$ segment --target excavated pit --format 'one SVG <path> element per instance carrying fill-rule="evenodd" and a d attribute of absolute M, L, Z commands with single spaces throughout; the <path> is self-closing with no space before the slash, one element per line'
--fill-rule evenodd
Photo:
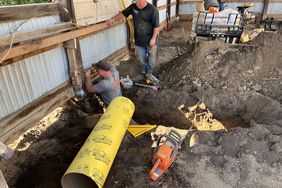
<path fill-rule="evenodd" d="M 121 145 L 104 187 L 229 187 L 280 187 L 282 180 L 282 63 L 282 33 L 264 33 L 252 42 L 252 46 L 232 46 L 215 41 L 190 44 L 184 42 L 183 37 L 182 24 L 176 24 L 171 32 L 163 32 L 160 37 L 159 56 L 159 63 L 156 69 L 156 74 L 161 80 L 157 93 L 151 90 L 135 87 L 123 93 L 134 102 L 136 109 L 134 118 L 138 123 L 164 125 L 188 129 L 192 124 L 179 109 L 179 105 L 184 105 L 184 109 L 200 101 L 204 102 L 216 118 L 225 125 L 229 132 L 221 131 L 195 131 L 196 145 L 189 148 L 190 137 L 186 137 L 175 161 L 167 172 L 156 182 L 151 181 L 148 176 L 151 166 L 152 153 L 150 133 L 146 133 L 137 138 L 127 133 Z M 14 157 L 8 162 L 1 162 L 0 167 L 10 187 L 34 187 L 53 188 L 60 187 L 60 179 L 100 117 L 101 110 L 96 99 L 92 96 L 85 102 L 78 103 L 71 101 L 62 108 L 56 110 L 24 135 L 17 147 Z M 138 81 L 138 63 L 131 59 L 120 64 L 119 69 L 121 76 L 129 76 Z"/>

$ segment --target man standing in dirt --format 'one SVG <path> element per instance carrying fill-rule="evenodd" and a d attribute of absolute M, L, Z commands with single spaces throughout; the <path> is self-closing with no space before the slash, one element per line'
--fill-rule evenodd
<path fill-rule="evenodd" d="M 142 74 L 149 78 L 152 76 L 153 69 L 156 62 L 157 44 L 157 37 L 159 33 L 159 17 L 158 10 L 152 5 L 145 0 L 137 0 L 137 1 L 115 16 L 107 21 L 107 25 L 113 25 L 115 22 L 120 20 L 131 15 L 133 16 L 134 27 L 134 31 L 135 47 L 141 67 L 141 74 Z"/>
<path fill-rule="evenodd" d="M 106 107 L 108 106 L 113 99 L 119 96 L 121 96 L 121 90 L 119 80 L 119 76 L 117 71 L 114 66 L 110 64 L 104 60 L 102 60 L 97 63 L 93 65 L 97 68 L 98 75 L 102 77 L 103 79 L 98 83 L 94 85 L 92 85 L 91 79 L 91 75 L 90 70 L 86 72 L 86 87 L 88 92 L 92 93 L 96 93 L 100 94 L 103 101 Z"/>

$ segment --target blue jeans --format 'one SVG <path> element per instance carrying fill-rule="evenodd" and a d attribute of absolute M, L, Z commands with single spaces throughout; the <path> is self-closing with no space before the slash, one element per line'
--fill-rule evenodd
<path fill-rule="evenodd" d="M 135 47 L 137 54 L 138 59 L 140 63 L 141 69 L 141 74 L 145 74 L 144 75 L 148 74 L 152 74 L 154 66 L 155 66 L 156 60 L 157 54 L 156 56 L 157 50 L 157 45 L 156 45 L 152 47 L 146 46 L 147 47 L 135 46 Z"/>

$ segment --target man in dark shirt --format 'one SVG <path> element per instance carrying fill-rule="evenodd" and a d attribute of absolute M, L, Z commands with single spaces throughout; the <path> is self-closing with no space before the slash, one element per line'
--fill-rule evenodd
<path fill-rule="evenodd" d="M 134 36 L 137 54 L 140 62 L 141 68 L 141 73 L 145 75 L 146 77 L 150 77 L 153 71 L 153 68 L 156 62 L 157 42 L 157 38 L 159 31 L 159 17 L 158 10 L 154 6 L 150 4 L 145 0 L 137 0 L 137 2 L 132 4 L 124 10 L 112 18 L 106 21 L 108 25 L 113 25 L 115 21 L 118 21 L 132 14 L 134 25 Z"/>

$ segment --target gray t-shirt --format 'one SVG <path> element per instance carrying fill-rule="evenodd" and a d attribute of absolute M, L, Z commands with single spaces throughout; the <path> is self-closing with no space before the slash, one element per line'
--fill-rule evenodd
<path fill-rule="evenodd" d="M 97 93 L 101 94 L 102 99 L 106 106 L 108 106 L 113 99 L 121 95 L 120 87 L 119 86 L 115 88 L 114 87 L 115 81 L 114 77 L 110 76 L 112 77 L 106 78 L 105 78 L 98 83 L 92 86 Z"/>

